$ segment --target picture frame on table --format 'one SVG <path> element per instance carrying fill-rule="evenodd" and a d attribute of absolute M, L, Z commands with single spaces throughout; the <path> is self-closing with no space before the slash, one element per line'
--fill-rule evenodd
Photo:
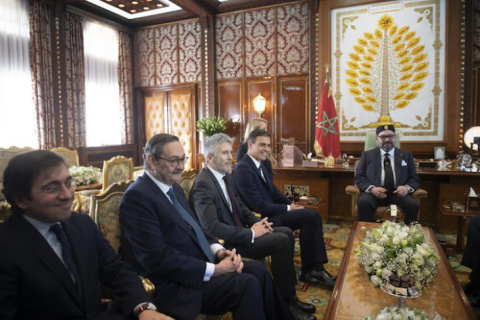
<path fill-rule="evenodd" d="M 444 160 L 445 158 L 445 148 L 443 147 L 435 147 L 434 150 L 434 159 L 437 160 Z"/>

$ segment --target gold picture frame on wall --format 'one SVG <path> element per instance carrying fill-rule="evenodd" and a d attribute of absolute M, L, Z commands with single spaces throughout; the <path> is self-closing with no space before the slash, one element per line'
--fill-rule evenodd
<path fill-rule="evenodd" d="M 447 27 L 444 31 L 447 42 L 443 43 L 445 55 L 444 70 L 444 81 L 430 90 L 443 93 L 443 119 L 436 118 L 432 115 L 424 114 L 431 119 L 431 124 L 442 129 L 443 133 L 434 139 L 423 133 L 413 138 L 405 136 L 401 144 L 410 151 L 420 155 L 431 156 L 432 141 L 439 142 L 444 145 L 447 152 L 456 152 L 460 146 L 460 139 L 463 122 L 463 99 L 459 99 L 463 93 L 462 84 L 465 77 L 465 70 L 460 67 L 465 62 L 465 31 L 461 29 L 461 25 L 464 20 L 465 5 L 460 2 L 441 0 L 423 1 L 424 4 L 445 4 L 445 11 L 449 13 L 444 22 Z M 335 20 L 332 14 L 337 9 L 351 9 L 364 5 L 375 5 L 400 3 L 405 3 L 413 1 L 370 1 L 364 0 L 352 1 L 347 4 L 340 0 L 320 1 L 319 16 L 319 44 L 318 77 L 319 81 L 325 77 L 324 65 L 331 64 L 340 55 L 347 56 L 348 52 L 339 52 L 332 45 L 335 40 L 332 35 L 332 29 L 336 28 Z M 361 153 L 363 145 L 363 133 L 357 136 L 354 130 L 344 130 L 341 139 L 342 151 L 354 153 Z M 350 87 L 337 91 L 334 84 L 334 94 L 335 100 L 342 96 Z M 342 114 L 341 110 L 343 106 L 336 103 L 337 113 L 341 118 Z M 461 48 L 461 50 L 449 50 L 449 48 Z M 427 19 L 428 14 L 424 11 L 424 19 Z M 353 108 L 350 104 L 344 108 Z M 412 112 L 410 117 L 417 117 Z M 428 19 L 436 19 L 434 15 Z M 436 47 L 441 43 L 435 42 Z M 321 86 L 316 89 L 320 92 Z M 333 74 L 338 70 L 332 70 Z"/>

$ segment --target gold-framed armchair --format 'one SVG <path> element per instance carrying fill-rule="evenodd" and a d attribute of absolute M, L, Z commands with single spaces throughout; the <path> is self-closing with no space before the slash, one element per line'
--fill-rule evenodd
<path fill-rule="evenodd" d="M 195 169 L 188 169 L 183 172 L 180 180 L 178 183 L 182 188 L 188 200 L 191 188 L 192 188 L 196 178 L 199 172 Z"/>
<path fill-rule="evenodd" d="M 73 149 L 74 150 L 63 147 L 56 147 L 58 148 L 53 148 L 51 151 L 56 153 L 61 156 L 65 159 L 69 168 L 73 166 L 79 166 L 79 158 L 77 150 Z"/>
<path fill-rule="evenodd" d="M 132 158 L 127 158 L 123 156 L 115 156 L 108 160 L 103 162 L 102 179 L 102 190 L 106 190 L 107 187 L 114 183 L 122 181 L 133 180 L 133 172 L 134 164 Z"/>
<path fill-rule="evenodd" d="M 104 237 L 110 244 L 117 254 L 120 246 L 120 235 L 121 233 L 119 219 L 119 211 L 122 198 L 125 191 L 133 182 L 132 179 L 127 181 L 122 181 L 112 184 L 98 194 L 91 194 L 90 211 L 90 215 L 93 220 Z M 145 289 L 152 299 L 156 287 L 148 279 L 140 277 Z"/>

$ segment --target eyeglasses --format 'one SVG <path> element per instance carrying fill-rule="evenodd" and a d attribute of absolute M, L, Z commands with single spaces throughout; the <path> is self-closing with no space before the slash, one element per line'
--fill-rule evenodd
<path fill-rule="evenodd" d="M 76 182 L 72 179 L 70 179 L 63 183 L 59 182 L 53 182 L 41 188 L 41 191 L 48 194 L 58 194 L 62 192 L 63 190 L 63 186 L 68 189 L 71 189 L 76 187 Z"/>
<path fill-rule="evenodd" d="M 382 140 L 391 139 L 392 139 L 396 136 L 394 135 L 381 135 L 383 136 L 378 135 L 380 136 L 376 136 Z"/>
<path fill-rule="evenodd" d="M 173 167 L 177 167 L 180 163 L 184 164 L 188 161 L 189 157 L 184 157 L 180 159 L 174 159 L 172 160 L 161 157 L 157 157 L 167 162 Z"/>

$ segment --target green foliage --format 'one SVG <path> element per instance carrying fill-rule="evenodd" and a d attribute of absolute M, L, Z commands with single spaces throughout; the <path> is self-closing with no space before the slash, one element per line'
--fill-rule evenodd
<path fill-rule="evenodd" d="M 226 128 L 226 123 L 227 121 L 221 117 L 217 117 L 213 116 L 214 117 L 205 118 L 197 120 L 197 131 L 202 132 L 203 132 L 205 136 L 209 137 L 213 135 L 214 134 L 223 132 Z"/>

